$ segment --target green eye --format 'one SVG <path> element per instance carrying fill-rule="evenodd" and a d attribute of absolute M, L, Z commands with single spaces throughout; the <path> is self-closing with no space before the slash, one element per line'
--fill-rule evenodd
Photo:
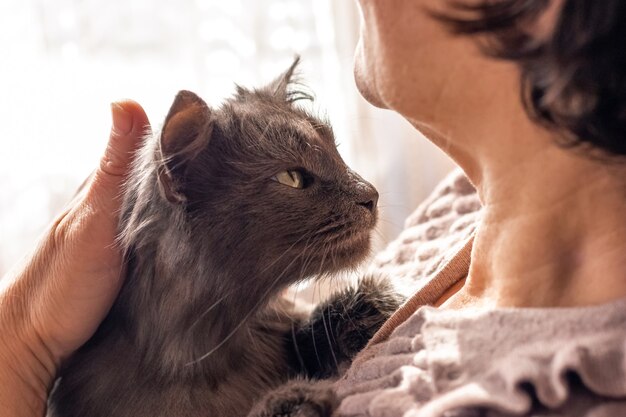
<path fill-rule="evenodd" d="M 290 170 L 288 171 L 282 171 L 275 175 L 272 179 L 284 185 L 289 186 L 293 188 L 300 189 L 304 188 L 304 179 L 302 173 L 298 171 L 294 170 Z"/>

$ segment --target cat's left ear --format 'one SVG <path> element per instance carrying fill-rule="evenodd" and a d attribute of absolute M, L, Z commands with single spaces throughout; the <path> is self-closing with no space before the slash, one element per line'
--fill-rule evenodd
<path fill-rule="evenodd" d="M 161 133 L 159 146 L 161 160 L 157 172 L 160 191 L 165 198 L 172 203 L 180 204 L 186 201 L 186 197 L 183 193 L 181 187 L 188 165 L 207 145 L 210 139 L 213 125 L 210 109 L 204 101 L 193 92 L 183 90 L 178 93 L 166 117 Z"/>
<path fill-rule="evenodd" d="M 269 84 L 268 88 L 271 94 L 275 97 L 284 101 L 288 101 L 290 96 L 288 90 L 288 86 L 293 80 L 294 73 L 300 61 L 300 56 L 297 55 L 292 63 L 289 68 L 273 81 Z"/>

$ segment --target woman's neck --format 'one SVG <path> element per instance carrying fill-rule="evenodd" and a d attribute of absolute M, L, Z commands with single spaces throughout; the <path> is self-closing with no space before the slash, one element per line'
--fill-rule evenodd
<path fill-rule="evenodd" d="M 482 106 L 459 108 L 444 112 L 428 126 L 413 123 L 446 152 L 461 166 L 477 189 L 484 208 L 482 220 L 475 238 L 469 274 L 463 287 L 446 301 L 442 306 L 457 307 L 468 305 L 511 306 L 572 306 L 598 304 L 626 296 L 626 181 L 626 166 L 611 161 L 592 159 L 586 149 L 570 149 L 559 147 L 553 133 L 530 121 L 518 100 L 513 100 L 502 90 L 518 88 L 518 76 L 504 73 L 500 80 L 503 89 L 495 90 Z"/>
<path fill-rule="evenodd" d="M 530 152 L 519 151 L 514 159 L 484 159 L 479 178 L 475 182 L 484 206 L 483 218 L 475 239 L 470 270 L 464 286 L 445 303 L 443 307 L 482 306 L 534 307 L 561 307 L 599 304 L 626 296 L 626 220 L 626 169 L 617 165 L 577 155 L 575 150 L 558 148 L 547 138 L 541 138 L 543 145 Z M 501 155 L 516 155 L 511 152 L 500 152 Z"/>

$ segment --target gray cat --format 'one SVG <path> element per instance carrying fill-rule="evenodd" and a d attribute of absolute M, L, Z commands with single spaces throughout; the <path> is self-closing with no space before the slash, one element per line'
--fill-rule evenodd
<path fill-rule="evenodd" d="M 337 152 L 331 127 L 294 104 L 308 94 L 290 90 L 297 59 L 287 72 L 267 86 L 253 91 L 241 88 L 218 109 L 211 109 L 194 93 L 181 90 L 170 109 L 160 134 L 146 139 L 126 188 L 120 226 L 120 242 L 126 253 L 126 281 L 116 302 L 95 335 L 66 363 L 49 400 L 48 417 L 191 417 L 328 415 L 337 402 L 327 384 L 307 382 L 336 376 L 399 304 L 396 297 L 385 281 L 364 278 L 359 287 L 337 294 L 307 317 L 281 296 L 289 285 L 312 276 L 318 277 L 357 265 L 370 251 L 370 233 L 376 223 L 378 194 L 374 188 L 346 166 Z"/>

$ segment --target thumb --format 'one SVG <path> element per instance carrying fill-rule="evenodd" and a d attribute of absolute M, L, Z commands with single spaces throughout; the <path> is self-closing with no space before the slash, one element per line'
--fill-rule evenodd
<path fill-rule="evenodd" d="M 144 136 L 150 132 L 150 127 L 148 119 L 144 110 L 137 102 L 130 100 L 111 103 L 112 126 L 108 143 L 105 152 L 95 173 L 88 194 L 102 204 L 115 211 L 117 207 L 122 185 L 127 174 L 130 170 L 135 151 L 139 146 Z"/>

